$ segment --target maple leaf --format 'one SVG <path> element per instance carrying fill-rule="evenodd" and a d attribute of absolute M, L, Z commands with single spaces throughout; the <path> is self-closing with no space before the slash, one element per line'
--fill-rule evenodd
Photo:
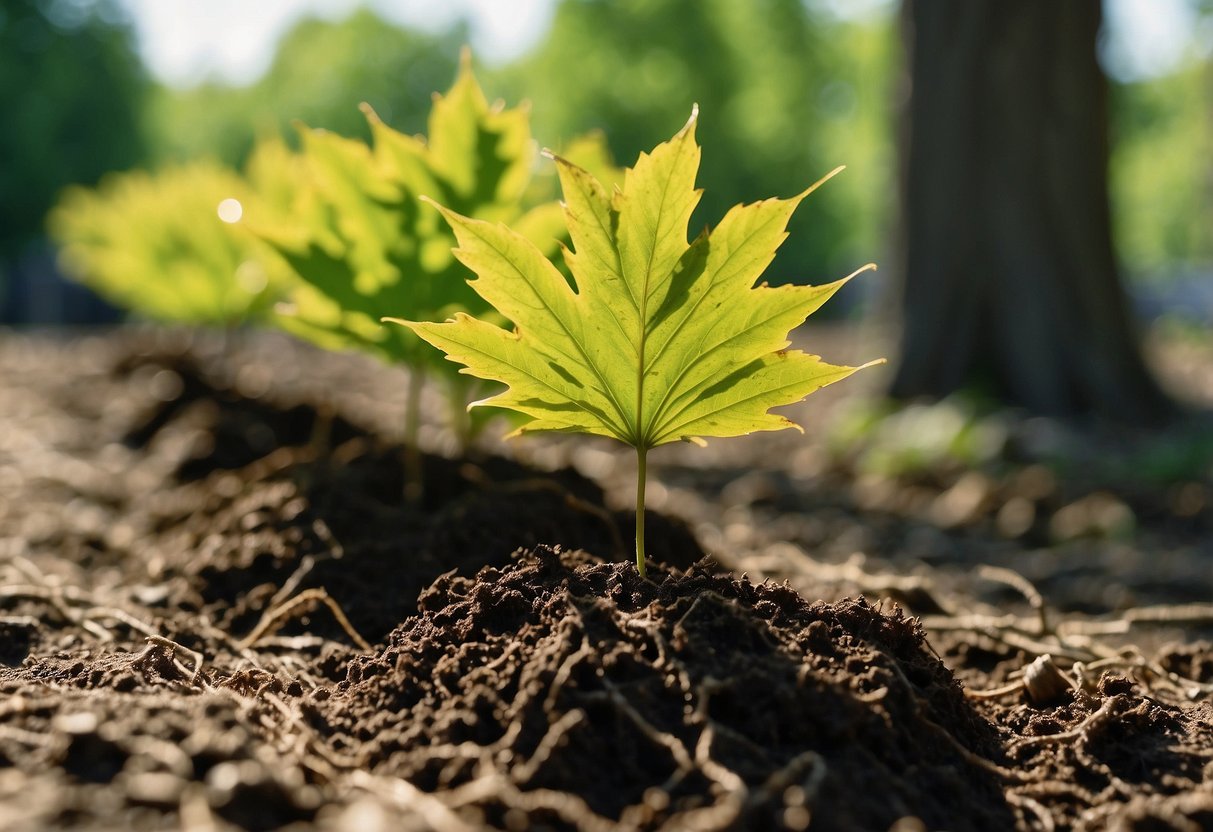
<path fill-rule="evenodd" d="M 150 319 L 229 327 L 264 316 L 284 291 L 289 277 L 259 240 L 224 217 L 229 211 L 241 212 L 258 200 L 237 173 L 211 161 L 201 160 L 152 172 L 134 171 L 108 176 L 94 189 L 76 186 L 66 191 L 48 218 L 49 231 L 61 248 L 61 261 L 66 273 L 114 303 Z"/>
<path fill-rule="evenodd" d="M 278 250 L 301 280 L 291 304 L 284 307 L 283 327 L 326 346 L 355 346 L 416 367 L 431 361 L 431 369 L 446 370 L 417 340 L 383 328 L 378 321 L 384 315 L 406 310 L 411 317 L 441 319 L 458 310 L 484 316 L 492 311 L 467 285 L 463 268 L 450 256 L 455 239 L 436 211 L 416 198 L 426 193 L 461 213 L 480 219 L 506 223 L 538 242 L 548 242 L 553 252 L 561 223 L 555 203 L 530 208 L 524 202 L 534 155 L 527 107 L 507 108 L 489 101 L 473 74 L 470 52 L 464 49 L 456 82 L 444 95 L 436 95 L 428 121 L 428 137 L 406 135 L 389 127 L 365 104 L 372 144 L 298 124 L 303 146 L 296 159 L 294 211 L 252 226 Z"/>
<path fill-rule="evenodd" d="M 797 402 L 819 388 L 848 376 L 860 368 L 830 365 L 813 355 L 789 348 L 788 334 L 850 278 L 821 286 L 755 285 L 786 236 L 786 225 L 797 205 L 837 170 L 792 199 L 772 199 L 732 208 L 716 228 L 687 243 L 687 226 L 700 194 L 694 186 L 701 153 L 694 136 L 697 109 L 677 136 L 640 157 L 613 195 L 583 169 L 555 156 L 564 196 L 564 214 L 573 248 L 564 255 L 575 286 L 532 243 L 506 226 L 469 218 L 438 205 L 456 235 L 458 259 L 478 275 L 470 287 L 516 326 L 513 332 L 462 313 L 444 323 L 395 320 L 441 350 L 467 374 L 504 383 L 508 389 L 480 403 L 510 409 L 531 418 L 519 430 L 571 431 L 609 436 L 631 445 L 638 453 L 637 520 L 637 566 L 644 573 L 643 514 L 646 454 L 651 448 L 670 442 L 800 427 L 769 409 Z"/>
<path fill-rule="evenodd" d="M 418 401 L 425 376 L 442 381 L 453 407 L 452 428 L 466 446 L 480 426 L 464 410 L 476 383 L 407 332 L 379 323 L 387 313 L 437 321 L 462 310 L 489 319 L 495 312 L 467 285 L 465 269 L 450 254 L 456 240 L 437 211 L 417 198 L 424 193 L 463 213 L 487 221 L 502 222 L 555 254 L 564 222 L 556 201 L 534 204 L 528 193 L 535 154 L 528 105 L 509 108 L 488 99 L 473 73 L 470 50 L 464 49 L 455 83 L 445 94 L 435 95 L 427 124 L 428 136 L 411 136 L 390 128 L 365 104 L 372 143 L 298 125 L 302 146 L 299 153 L 283 155 L 270 145 L 250 174 L 259 173 L 267 201 L 279 209 L 246 218 L 246 223 L 274 248 L 296 280 L 288 303 L 279 305 L 276 322 L 288 331 L 331 349 L 355 347 L 411 367 L 405 444 L 414 447 L 419 423 Z"/>

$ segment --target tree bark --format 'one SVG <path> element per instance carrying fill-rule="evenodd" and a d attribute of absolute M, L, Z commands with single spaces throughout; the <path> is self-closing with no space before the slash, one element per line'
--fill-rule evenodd
<path fill-rule="evenodd" d="M 900 253 L 903 323 L 900 359 L 890 393 L 899 398 L 938 397 L 975 385 L 1014 405 L 1047 415 L 1094 415 L 1133 425 L 1163 421 L 1175 409 L 1146 370 L 1113 253 L 1107 187 L 1108 132 L 1107 82 L 1094 56 L 1102 12 L 1098 0 L 905 0 L 903 26 L 911 84 L 903 136 Z"/>

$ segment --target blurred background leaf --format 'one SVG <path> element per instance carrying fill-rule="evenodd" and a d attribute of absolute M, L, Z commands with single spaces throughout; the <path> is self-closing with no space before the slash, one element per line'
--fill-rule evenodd
<path fill-rule="evenodd" d="M 225 327 L 240 324 L 264 314 L 283 293 L 288 280 L 283 264 L 245 228 L 235 226 L 248 206 L 256 205 L 258 196 L 236 173 L 212 161 L 200 160 L 150 173 L 141 170 L 107 175 L 96 190 L 76 186 L 67 191 L 48 219 L 52 236 L 62 244 L 61 262 L 71 275 L 117 305 L 154 320 Z"/>
<path fill-rule="evenodd" d="M 695 228 L 717 223 L 731 205 L 773 196 L 789 197 L 840 163 L 853 167 L 797 213 L 789 228 L 790 240 L 766 275 L 770 281 L 826 282 L 872 257 L 889 216 L 891 167 L 889 90 L 893 77 L 894 37 L 889 21 L 864 25 L 831 20 L 799 0 L 619 0 L 569 0 L 558 4 L 550 32 L 535 50 L 501 72 L 504 86 L 535 101 L 535 132 L 550 143 L 590 129 L 602 129 L 617 159 L 627 163 L 684 123 L 694 102 L 702 107 L 704 161 L 698 181 L 705 195 L 692 223 Z"/>
<path fill-rule="evenodd" d="M 0 10 L 0 113 L 4 113 L 0 136 L 0 257 L 12 256 L 41 232 L 45 215 L 60 189 L 75 182 L 93 183 L 108 171 L 125 169 L 146 161 L 150 147 L 142 130 L 143 116 L 151 84 L 134 50 L 133 32 L 118 3 L 101 0 L 85 6 L 65 0 L 7 0 Z"/>

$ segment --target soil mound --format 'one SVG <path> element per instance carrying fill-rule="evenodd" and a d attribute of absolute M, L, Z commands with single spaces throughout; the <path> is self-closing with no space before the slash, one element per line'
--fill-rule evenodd
<path fill-rule="evenodd" d="M 630 564 L 631 512 L 611 512 L 632 490 L 631 469 L 536 439 L 519 458 L 423 456 L 421 497 L 406 500 L 399 431 L 407 379 L 400 371 L 261 334 L 226 338 L 121 330 L 80 336 L 8 333 L 0 337 L 0 829 L 430 832 L 476 829 L 879 829 L 933 828 L 955 830 L 1192 830 L 1213 828 L 1213 655 L 1206 481 L 1157 492 L 1193 523 L 1164 522 L 1119 490 L 1141 526 L 1135 540 L 1088 540 L 1036 550 L 995 530 L 1004 497 L 1036 500 L 1038 525 L 1070 505 L 1065 479 L 1045 498 L 1011 488 L 1026 472 L 957 481 L 997 488 L 972 523 L 939 528 L 934 494 L 919 482 L 884 483 L 899 515 L 857 470 L 825 467 L 823 447 L 794 447 L 774 433 L 697 449 L 682 468 L 675 447 L 651 472 L 654 502 L 686 522 L 647 516 L 649 547 L 667 559 L 645 582 Z M 689 527 L 734 571 L 791 578 L 793 588 L 736 580 L 690 564 L 702 555 Z M 925 618 L 930 646 L 915 621 L 861 601 L 807 603 L 859 594 L 900 599 Z M 1054 668 L 1058 689 L 1039 697 L 1032 673 L 1038 665 Z M 431 399 L 427 425 L 441 425 L 443 401 Z M 980 564 L 1002 565 L 1003 578 L 981 577 Z M 433 430 L 428 450 L 455 453 Z"/>
<path fill-rule="evenodd" d="M 696 566 L 685 572 L 658 567 L 646 581 L 630 565 L 594 563 L 584 555 L 541 547 L 503 568 L 484 568 L 473 578 L 446 574 L 419 597 L 420 614 L 395 630 L 378 656 L 355 659 L 336 695 L 308 707 L 313 726 L 339 749 L 360 748 L 364 765 L 432 792 L 467 821 L 508 828 L 684 828 L 829 829 L 886 829 L 901 817 L 916 816 L 933 829 L 1010 829 L 1015 822 L 987 756 L 999 753 L 995 731 L 971 709 L 951 674 L 927 647 L 921 630 L 897 610 L 886 614 L 862 600 L 810 604 L 789 588 L 727 577 Z"/>

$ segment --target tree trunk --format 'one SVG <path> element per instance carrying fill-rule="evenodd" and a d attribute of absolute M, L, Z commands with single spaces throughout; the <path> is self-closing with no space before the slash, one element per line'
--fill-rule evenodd
<path fill-rule="evenodd" d="M 1174 410 L 1144 365 L 1113 255 L 1107 189 L 1107 82 L 1094 56 L 1101 11 L 1098 0 L 905 0 L 903 26 L 912 87 L 903 129 L 901 249 L 903 328 L 900 360 L 890 392 L 897 398 L 940 397 L 973 385 L 1033 412 L 1051 415 L 1095 415 L 1130 424 L 1157 424 Z"/>

